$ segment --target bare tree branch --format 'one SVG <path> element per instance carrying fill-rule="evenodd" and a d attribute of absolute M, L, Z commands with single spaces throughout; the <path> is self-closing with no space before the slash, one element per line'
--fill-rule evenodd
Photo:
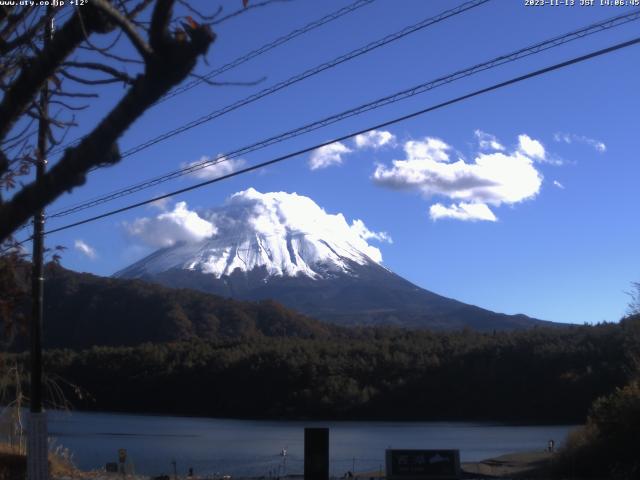
<path fill-rule="evenodd" d="M 68 72 L 62 69 L 59 73 L 63 76 L 75 82 L 80 83 L 86 85 L 98 85 L 105 84 L 120 83 L 124 81 L 125 84 L 132 84 L 133 80 L 128 77 L 124 80 L 119 78 L 95 79 L 88 79 L 77 76 Z"/>
<path fill-rule="evenodd" d="M 59 100 L 50 100 L 49 103 L 53 105 L 58 105 L 63 107 L 68 110 L 73 111 L 78 111 L 85 110 L 90 106 L 88 105 L 79 105 L 81 106 L 67 104 L 66 102 L 63 102 Z"/>
<path fill-rule="evenodd" d="M 83 45 L 79 46 L 79 49 L 84 50 L 95 51 L 105 57 L 124 63 L 129 63 L 141 65 L 144 65 L 145 62 L 141 60 L 129 58 L 118 55 L 111 52 L 106 49 L 101 48 L 91 44 L 89 47 Z"/>
<path fill-rule="evenodd" d="M 33 124 L 35 120 L 31 119 L 32 120 L 29 120 L 24 128 L 16 134 L 14 136 L 7 138 L 1 142 L 0 141 L 0 145 L 4 145 L 14 141 L 22 137 Z"/>
<path fill-rule="evenodd" d="M 4 30 L 0 32 L 0 37 L 4 42 L 11 35 L 20 24 L 22 20 L 28 16 L 30 12 L 28 11 L 31 9 L 23 8 L 16 14 L 7 16 L 7 24 Z"/>
<path fill-rule="evenodd" d="M 223 10 L 223 6 L 219 6 L 217 10 L 212 14 L 208 15 L 204 14 L 190 5 L 188 1 L 184 0 L 177 0 L 178 2 L 193 14 L 197 16 L 201 19 L 207 21 L 213 21 L 217 17 L 218 17 Z"/>
<path fill-rule="evenodd" d="M 54 14 L 58 20 L 66 17 L 51 41 L 43 41 L 45 28 L 52 10 L 17 8 L 0 7 L 0 245 L 31 217 L 35 211 L 46 206 L 65 192 L 85 183 L 87 173 L 98 167 L 108 166 L 121 160 L 117 140 L 146 111 L 169 91 L 190 75 L 198 60 L 202 58 L 215 38 L 208 23 L 219 18 L 221 10 L 209 15 L 200 12 L 186 0 L 92 0 L 81 8 L 67 8 Z M 76 122 L 73 112 L 87 108 L 89 102 L 67 100 L 96 98 L 101 91 L 92 87 L 108 83 L 122 83 L 126 88 L 121 98 L 83 138 L 64 150 L 58 146 Z M 20 177 L 30 172 L 35 156 L 33 132 L 28 124 L 30 119 L 39 121 L 47 140 L 45 148 L 49 154 L 61 152 L 55 163 L 40 179 L 22 186 Z M 59 111 L 52 115 L 35 100 L 44 85 L 48 86 L 49 106 L 58 105 Z M 212 86 L 253 86 L 265 80 L 214 82 L 192 74 Z M 238 12 L 232 13 L 219 21 L 232 18 L 246 11 L 283 0 L 264 0 Z M 122 53 L 117 49 L 124 34 L 134 47 Z M 173 9 L 177 1 L 183 12 L 194 16 L 174 16 Z M 151 4 L 154 9 L 142 19 L 136 19 Z M 3 202 L 2 191 L 10 191 L 13 196 Z M 99 41 L 96 36 L 115 32 Z"/>
<path fill-rule="evenodd" d="M 15 80 L 4 96 L 0 105 L 0 139 L 4 138 L 24 111 L 35 97 L 41 86 L 53 73 L 61 62 L 83 41 L 85 37 L 79 17 L 76 13 L 55 36 L 45 50 L 27 66 Z M 88 27 L 92 31 L 104 31 L 110 27 L 102 23 L 98 15 L 90 15 L 91 20 Z M 84 11 L 92 12 L 90 3 Z"/>
<path fill-rule="evenodd" d="M 137 17 L 137 15 L 146 9 L 153 1 L 154 0 L 141 0 L 143 1 L 139 2 L 137 6 L 132 9 L 130 13 L 129 18 L 133 19 Z"/>
<path fill-rule="evenodd" d="M 103 72 L 127 84 L 133 84 L 134 79 L 127 74 L 108 65 L 92 62 L 77 62 L 73 61 L 71 62 L 65 62 L 63 66 L 81 69 L 86 69 Z"/>
<path fill-rule="evenodd" d="M 123 30 L 145 61 L 149 59 L 152 54 L 151 49 L 138 33 L 133 24 L 109 3 L 104 0 L 92 0 L 93 5 L 100 9 L 105 13 Z"/>
<path fill-rule="evenodd" d="M 10 162 L 3 150 L 0 150 L 0 176 L 6 172 L 10 166 Z M 2 199 L 0 197 L 0 204 L 2 203 Z"/>
<path fill-rule="evenodd" d="M 158 0 L 152 16 L 149 38 L 151 47 L 155 52 L 162 52 L 171 41 L 168 29 L 172 14 L 174 0 Z"/>
<path fill-rule="evenodd" d="M 83 184 L 90 169 L 119 162 L 120 158 L 116 141 L 144 112 L 168 91 L 183 80 L 193 69 L 198 58 L 205 54 L 215 37 L 207 25 L 185 27 L 189 40 L 184 42 L 173 39 L 168 29 L 174 0 L 157 0 L 152 16 L 151 29 L 149 34 L 152 53 L 146 62 L 144 73 L 138 76 L 123 98 L 91 132 L 75 147 L 67 149 L 62 157 L 42 178 L 40 182 L 33 182 L 20 190 L 7 202 L 0 205 L 0 241 L 9 237 L 14 230 L 27 221 L 34 211 L 47 205 L 63 193 Z M 78 21 L 74 22 L 81 38 L 83 33 Z M 59 56 L 58 65 L 65 59 Z"/>
<path fill-rule="evenodd" d="M 64 97 L 77 98 L 98 98 L 99 94 L 95 93 L 75 92 L 69 92 L 57 90 L 52 91 L 52 96 Z"/>
<path fill-rule="evenodd" d="M 23 33 L 15 38 L 11 42 L 0 41 L 0 55 L 3 55 L 12 50 L 31 41 L 36 32 L 38 32 L 47 21 L 47 16 L 41 16 L 35 24 L 28 29 Z"/>
<path fill-rule="evenodd" d="M 227 15 L 219 19 L 212 22 L 211 25 L 218 25 L 226 21 L 243 14 L 250 10 L 267 6 L 274 3 L 280 3 L 289 2 L 293 0 L 264 0 L 264 1 L 252 4 Z"/>

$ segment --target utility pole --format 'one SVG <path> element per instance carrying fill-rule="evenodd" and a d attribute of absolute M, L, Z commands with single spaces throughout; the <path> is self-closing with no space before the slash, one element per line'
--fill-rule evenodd
<path fill-rule="evenodd" d="M 30 363 L 31 370 L 30 407 L 28 427 L 27 470 L 27 480 L 48 480 L 48 438 L 46 414 L 42 407 L 42 328 L 44 273 L 43 265 L 44 261 L 44 228 L 45 216 L 44 209 L 40 209 L 34 216 L 32 260 L 33 264 L 32 279 L 32 313 L 30 329 Z M 39 102 L 40 114 L 38 129 L 37 147 L 36 182 L 40 182 L 44 176 L 47 160 L 47 137 L 49 126 L 48 110 L 49 102 L 48 78 L 41 89 Z M 43 50 L 47 49 L 54 31 L 54 23 L 53 8 L 48 5 L 46 14 L 47 18 L 43 43 Z"/>

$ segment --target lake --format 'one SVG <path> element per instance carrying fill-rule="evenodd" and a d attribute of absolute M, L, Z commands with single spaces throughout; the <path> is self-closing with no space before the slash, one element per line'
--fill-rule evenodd
<path fill-rule="evenodd" d="M 189 467 L 193 467 L 196 474 L 204 475 L 225 474 L 240 476 L 254 476 L 301 473 L 303 469 L 303 440 L 305 427 L 330 427 L 330 466 L 332 475 L 341 476 L 348 470 L 365 471 L 384 469 L 384 451 L 388 448 L 417 448 L 460 449 L 462 461 L 476 461 L 510 452 L 543 450 L 551 438 L 560 446 L 572 426 L 519 426 L 483 423 L 443 422 L 425 422 L 267 421 L 74 412 L 49 412 L 49 430 L 56 443 L 73 451 L 75 464 L 82 469 L 104 468 L 105 463 L 118 461 L 118 449 L 125 448 L 137 474 L 156 475 L 173 473 L 174 459 L 179 474 L 185 475 Z M 287 449 L 287 456 L 281 456 L 282 448 Z"/>

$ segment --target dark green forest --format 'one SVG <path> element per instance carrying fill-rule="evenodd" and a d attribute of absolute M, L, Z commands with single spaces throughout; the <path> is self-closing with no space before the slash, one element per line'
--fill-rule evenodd
<path fill-rule="evenodd" d="M 45 305 L 45 383 L 50 407 L 60 407 L 66 401 L 75 409 L 246 418 L 304 419 L 479 420 L 518 423 L 586 423 L 571 436 L 557 463 L 558 476 L 578 473 L 584 477 L 636 478 L 640 469 L 635 449 L 640 439 L 640 314 L 636 313 L 619 322 L 588 326 L 567 325 L 494 332 L 412 330 L 388 327 L 340 327 L 316 321 L 273 302 L 241 302 L 190 290 L 172 289 L 136 280 L 110 279 L 72 272 L 53 264 L 48 266 Z M 5 352 L 0 358 L 4 400 L 16 396 L 7 367 L 17 366 L 23 381 L 29 380 L 24 320 L 28 315 L 28 269 L 20 262 L 15 270 L 0 267 L 0 318 L 3 327 Z M 629 311 L 639 311 L 636 295 Z"/>
<path fill-rule="evenodd" d="M 231 341 L 218 342 L 194 340 L 124 347 L 101 346 L 78 351 L 64 349 L 48 351 L 45 356 L 46 370 L 51 377 L 65 379 L 61 386 L 76 408 L 117 411 L 251 418 L 310 418 L 464 420 L 487 420 L 517 422 L 584 422 L 593 400 L 626 384 L 634 374 L 640 350 L 640 316 L 634 316 L 615 324 L 488 333 L 470 331 L 446 332 L 413 331 L 375 328 L 344 330 L 333 336 L 314 338 L 253 336 Z M 67 382 L 82 387 L 84 394 L 79 397 Z M 26 353 L 13 357 L 20 363 L 27 361 Z"/>
<path fill-rule="evenodd" d="M 45 342 L 45 366 L 51 400 L 60 401 L 57 384 L 74 408 L 134 412 L 254 418 L 289 418 L 473 420 L 524 422 L 585 422 L 592 401 L 629 383 L 637 372 L 640 356 L 640 319 L 637 314 L 618 323 L 589 326 L 537 327 L 525 330 L 479 332 L 472 330 L 444 331 L 414 330 L 386 327 L 337 327 L 308 318 L 271 301 L 242 302 L 184 289 L 173 289 L 137 280 L 113 279 L 75 273 L 51 263 L 47 269 L 44 336 Z M 17 320 L 12 327 L 11 354 L 3 355 L 1 365 L 21 364 L 27 372 L 26 339 Z M 6 272 L 7 285 L 28 290 L 28 269 L 21 263 L 14 273 Z M 27 317 L 29 303 L 14 302 L 13 314 L 23 311 Z M 4 289 L 10 300 L 21 297 Z"/>
<path fill-rule="evenodd" d="M 176 289 L 141 280 L 102 277 L 70 271 L 52 263 L 47 266 L 44 294 L 44 344 L 46 348 L 67 348 L 79 350 L 95 346 L 135 346 L 146 342 L 157 343 L 202 340 L 216 342 L 265 337 L 334 338 L 348 336 L 349 329 L 314 319 L 270 300 L 254 301 L 242 301 L 188 289 Z M 22 263 L 15 273 L 7 273 L 7 291 L 16 284 L 23 293 L 23 302 L 14 307 L 15 312 L 22 312 L 24 320 L 29 316 L 30 306 L 28 297 L 30 272 L 28 264 Z M 459 315 L 468 316 L 471 312 L 467 309 L 461 313 L 450 313 L 439 318 L 439 330 L 444 330 L 443 325 L 456 325 L 461 328 Z M 17 329 L 9 347 L 14 351 L 21 351 L 28 348 L 28 338 Z M 481 330 L 490 332 L 492 321 L 486 319 L 486 312 L 478 308 L 477 317 L 472 323 L 482 326 Z M 525 322 L 511 321 L 504 323 L 512 329 L 523 329 L 530 325 Z M 0 263 L 0 307 L 3 303 L 2 267 Z M 543 323 L 539 328 L 553 324 Z M 0 324 L 3 316 L 0 308 Z"/>

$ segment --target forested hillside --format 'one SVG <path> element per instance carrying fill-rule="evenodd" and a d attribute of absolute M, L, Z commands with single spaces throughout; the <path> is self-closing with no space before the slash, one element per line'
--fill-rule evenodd
<path fill-rule="evenodd" d="M 66 350 L 49 351 L 45 357 L 48 374 L 83 387 L 89 395 L 72 400 L 76 407 L 88 409 L 203 415 L 222 417 L 426 419 L 476 419 L 533 422 L 583 422 L 592 400 L 628 382 L 640 349 L 640 316 L 614 324 L 489 334 L 466 331 L 447 333 L 420 332 L 390 329 L 361 329 L 333 338 L 257 338 L 217 343 L 196 340 L 165 344 L 146 344 L 135 347 L 98 347 L 77 352 Z M 67 389 L 68 398 L 73 398 L 73 390 Z"/>
<path fill-rule="evenodd" d="M 227 417 L 385 419 L 477 419 L 528 422 L 583 422 L 593 401 L 632 380 L 640 355 L 640 318 L 636 315 L 617 324 L 536 328 L 517 331 L 478 332 L 468 329 L 448 332 L 381 327 L 342 328 L 325 324 L 291 311 L 274 302 L 240 302 L 190 290 L 172 289 L 136 280 L 110 279 L 68 271 L 52 264 L 47 271 L 45 339 L 48 349 L 44 357 L 51 397 L 55 380 L 75 407 L 85 409 L 165 413 Z M 5 366 L 17 361 L 26 371 L 27 354 L 5 355 Z M 18 338 L 12 347 L 16 353 L 25 349 L 25 338 Z"/>
<path fill-rule="evenodd" d="M 148 342 L 154 343 L 192 340 L 225 341 L 236 339 L 254 339 L 262 337 L 284 337 L 317 338 L 349 335 L 349 329 L 309 317 L 272 300 L 237 300 L 196 290 L 171 288 L 144 280 L 102 277 L 68 270 L 54 263 L 47 265 L 44 304 L 44 343 L 46 348 L 61 348 L 84 349 L 95 345 L 112 346 L 133 346 Z M 441 330 L 461 329 L 466 324 L 459 321 L 462 316 L 469 325 L 477 325 L 477 330 L 485 330 L 494 324 L 498 330 L 522 329 L 536 325 L 553 325 L 548 322 L 534 322 L 530 319 L 491 313 L 473 306 L 466 306 L 455 317 L 431 312 L 433 328 Z M 18 336 L 12 344 L 13 351 L 19 351 L 28 347 L 25 336 Z M 26 262 L 23 267 L 23 290 L 28 292 L 29 270 Z M 357 325 L 359 317 L 355 313 L 350 321 L 344 312 L 341 323 Z M 317 295 L 329 310 L 332 302 L 319 290 Z M 25 313 L 29 312 L 28 298 L 25 294 L 22 307 Z M 291 297 L 295 297 L 296 290 L 292 288 Z M 386 292 L 386 296 L 393 296 L 393 292 Z M 495 324 L 491 318 L 500 320 Z M 384 290 L 383 283 L 378 288 Z"/>
<path fill-rule="evenodd" d="M 131 346 L 147 342 L 183 341 L 197 339 L 214 341 L 265 336 L 320 337 L 329 335 L 335 328 L 290 310 L 273 301 L 243 302 L 185 289 L 173 289 L 139 280 L 112 279 L 89 274 L 73 272 L 53 264 L 47 266 L 44 308 L 44 335 L 45 347 L 83 349 L 94 345 Z M 14 343 L 13 350 L 19 350 L 27 347 L 26 339 L 19 337 Z"/>

